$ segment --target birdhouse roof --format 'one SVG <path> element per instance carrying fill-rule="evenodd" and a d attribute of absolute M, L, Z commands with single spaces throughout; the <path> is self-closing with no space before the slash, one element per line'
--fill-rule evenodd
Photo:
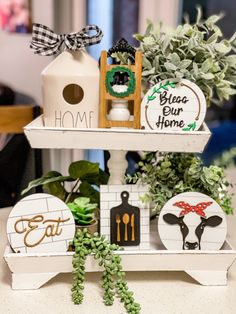
<path fill-rule="evenodd" d="M 42 75 L 68 76 L 98 76 L 99 74 L 98 62 L 94 59 L 84 50 L 73 52 L 66 50 L 58 56 L 42 71 Z"/>

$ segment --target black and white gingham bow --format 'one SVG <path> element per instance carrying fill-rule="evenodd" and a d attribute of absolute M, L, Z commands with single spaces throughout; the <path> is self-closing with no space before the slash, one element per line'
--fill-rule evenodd
<path fill-rule="evenodd" d="M 30 44 L 30 48 L 35 49 L 34 53 L 39 55 L 48 56 L 53 55 L 59 52 L 61 47 L 63 43 L 68 50 L 75 51 L 80 49 L 84 47 L 99 43 L 103 36 L 103 32 L 98 26 L 94 25 L 89 25 L 83 28 L 81 31 L 67 34 L 63 34 L 59 35 L 54 33 L 51 29 L 46 26 L 41 24 L 35 23 L 33 26 L 32 36 L 32 40 Z M 90 31 L 96 31 L 96 34 L 92 35 L 87 34 Z"/>

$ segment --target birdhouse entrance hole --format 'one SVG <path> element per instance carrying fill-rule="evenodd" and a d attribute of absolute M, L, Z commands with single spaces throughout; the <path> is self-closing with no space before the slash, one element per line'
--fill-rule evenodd
<path fill-rule="evenodd" d="M 72 104 L 70 105 L 75 105 L 81 102 L 84 96 L 84 92 L 82 88 L 79 85 L 75 84 L 68 84 L 63 90 L 63 97 L 67 103 Z"/>

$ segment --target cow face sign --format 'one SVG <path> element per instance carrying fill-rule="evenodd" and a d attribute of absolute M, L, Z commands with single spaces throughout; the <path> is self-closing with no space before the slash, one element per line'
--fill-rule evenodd
<path fill-rule="evenodd" d="M 219 250 L 225 241 L 227 229 L 225 216 L 223 211 L 215 201 L 206 195 L 195 192 L 188 192 L 186 193 L 182 193 L 174 197 L 167 202 L 161 211 L 158 222 L 158 228 L 161 240 L 167 249 L 190 250 Z"/>

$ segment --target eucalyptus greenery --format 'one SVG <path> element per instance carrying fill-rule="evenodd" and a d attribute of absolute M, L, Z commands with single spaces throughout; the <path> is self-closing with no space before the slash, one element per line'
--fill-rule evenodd
<path fill-rule="evenodd" d="M 215 165 L 212 165 L 208 167 L 204 166 L 200 158 L 196 154 L 176 153 L 167 153 L 162 155 L 161 157 L 155 153 L 148 153 L 139 164 L 141 170 L 132 176 L 127 176 L 127 181 L 130 182 L 135 183 L 139 181 L 149 186 L 149 192 L 144 197 L 143 201 L 153 201 L 155 205 L 156 213 L 159 213 L 162 208 L 167 201 L 174 196 L 180 193 L 193 191 L 203 193 L 213 198 L 222 208 L 227 214 L 233 214 L 232 203 L 232 196 L 228 194 L 226 187 L 229 185 L 225 177 L 223 168 Z"/>
<path fill-rule="evenodd" d="M 44 190 L 49 193 L 61 199 L 66 203 L 71 202 L 76 198 L 80 196 L 89 197 L 91 202 L 94 203 L 100 204 L 100 195 L 98 190 L 94 186 L 100 187 L 100 184 L 107 184 L 109 176 L 103 171 L 99 168 L 99 164 L 91 162 L 84 160 L 79 160 L 81 161 L 72 162 L 68 169 L 69 175 L 64 176 L 60 173 L 56 171 L 51 171 L 45 174 L 41 177 L 29 182 L 28 187 L 22 191 L 22 195 L 27 193 L 33 188 L 39 186 L 43 186 Z M 65 184 L 67 182 L 73 182 L 73 185 L 70 191 L 67 191 Z"/>
<path fill-rule="evenodd" d="M 236 33 L 229 39 L 224 39 L 220 28 L 216 24 L 222 17 L 222 15 L 213 15 L 205 20 L 202 20 L 200 7 L 198 12 L 195 24 L 190 25 L 187 18 L 185 24 L 179 26 L 174 30 L 165 31 L 162 24 L 155 25 L 149 20 L 145 34 L 135 34 L 134 36 L 140 43 L 140 48 L 143 54 L 143 64 L 142 79 L 149 87 L 157 83 L 162 80 L 173 78 L 181 79 L 184 78 L 196 83 L 204 93 L 208 106 L 213 102 L 219 104 L 228 99 L 236 93 L 235 85 L 236 83 Z M 126 65 L 128 57 L 128 53 L 117 53 L 112 56 L 118 61 Z"/>
<path fill-rule="evenodd" d="M 135 302 L 132 291 L 131 293 L 128 288 L 126 281 L 124 280 L 125 274 L 122 270 L 121 257 L 117 254 L 113 253 L 121 248 L 117 245 L 113 244 L 106 240 L 104 236 L 99 236 L 98 234 L 90 235 L 85 228 L 84 230 L 78 230 L 72 244 L 75 248 L 75 252 L 73 256 L 73 274 L 72 297 L 74 304 L 81 304 L 84 296 L 83 294 L 85 275 L 85 265 L 86 259 L 89 254 L 93 255 L 95 260 L 97 260 L 99 265 L 104 268 L 102 279 L 102 286 L 104 290 L 104 295 L 103 297 L 105 305 L 112 305 L 114 301 L 114 296 L 117 295 L 124 304 L 127 313 L 137 314 L 140 313 L 140 305 Z"/>

